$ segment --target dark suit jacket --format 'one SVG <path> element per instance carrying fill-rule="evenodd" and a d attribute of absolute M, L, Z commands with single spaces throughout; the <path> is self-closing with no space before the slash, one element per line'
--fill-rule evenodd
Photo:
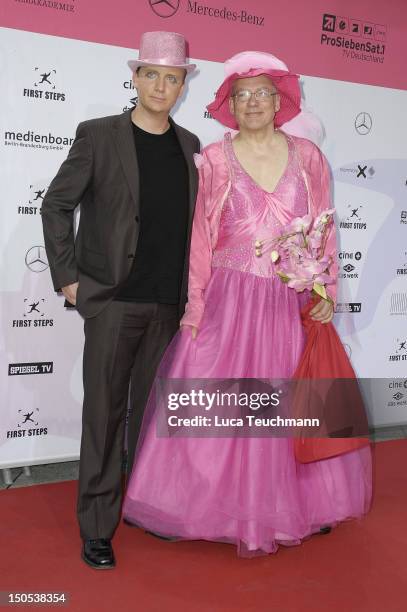
<path fill-rule="evenodd" d="M 92 317 L 99 313 L 115 295 L 130 273 L 136 251 L 140 222 L 139 197 L 139 179 L 136 150 L 131 122 L 131 110 L 123 114 L 90 120 L 79 124 L 74 142 L 67 157 L 50 186 L 42 204 L 42 218 L 46 249 L 55 291 L 78 280 L 77 309 L 85 317 Z M 177 125 L 171 120 L 187 163 L 189 178 L 189 213 L 185 259 L 179 309 L 181 318 L 187 298 L 188 264 L 192 223 L 198 184 L 198 176 L 192 155 L 200 149 L 199 140 L 194 134 Z M 74 209 L 81 203 L 79 230 L 74 241 Z M 157 180 L 160 180 L 160 168 L 157 167 Z"/>

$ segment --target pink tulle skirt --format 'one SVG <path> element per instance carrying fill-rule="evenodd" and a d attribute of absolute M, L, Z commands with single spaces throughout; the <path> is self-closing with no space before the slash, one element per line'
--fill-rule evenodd
<path fill-rule="evenodd" d="M 295 460 L 292 438 L 219 437 L 207 438 L 181 437 L 165 438 L 157 436 L 156 425 L 158 411 L 167 409 L 156 401 L 156 394 L 152 391 L 146 410 L 134 465 L 124 502 L 123 513 L 128 520 L 146 529 L 162 535 L 182 539 L 200 539 L 232 543 L 238 547 L 239 554 L 246 556 L 276 552 L 279 544 L 294 545 L 328 525 L 332 526 L 343 520 L 360 517 L 368 511 L 371 498 L 371 452 L 369 446 L 337 457 L 302 465 Z M 198 336 L 193 341 L 189 329 L 178 332 L 166 352 L 156 376 L 165 378 L 290 378 L 295 370 L 304 345 L 304 331 L 301 324 L 300 309 L 310 297 L 290 289 L 278 279 L 265 278 L 226 268 L 215 268 L 205 295 L 206 308 Z"/>

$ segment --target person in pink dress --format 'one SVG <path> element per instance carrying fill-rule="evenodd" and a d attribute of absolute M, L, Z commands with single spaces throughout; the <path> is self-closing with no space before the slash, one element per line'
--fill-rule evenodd
<path fill-rule="evenodd" d="M 275 273 L 270 257 L 257 257 L 255 245 L 260 240 L 281 234 L 292 219 L 331 208 L 329 167 L 319 148 L 309 140 L 288 134 L 282 127 L 287 121 L 291 132 L 301 121 L 299 77 L 290 72 L 285 64 L 270 54 L 246 52 L 233 57 L 225 63 L 226 77 L 209 109 L 213 116 L 226 126 L 239 131 L 236 136 L 227 131 L 223 140 L 207 146 L 196 158 L 200 182 L 192 233 L 188 301 L 181 328 L 166 351 L 157 374 L 160 379 L 234 379 L 238 378 L 289 379 L 294 374 L 305 344 L 305 335 L 301 320 L 301 309 L 310 299 L 309 291 L 298 293 L 283 283 Z M 162 437 L 157 434 L 157 420 L 166 407 L 152 388 L 147 406 L 135 460 L 123 507 L 124 521 L 168 538 L 235 543 L 241 556 L 275 553 L 279 544 L 294 545 L 313 534 L 327 532 L 340 521 L 360 517 L 368 511 L 371 498 L 371 453 L 367 447 L 324 460 L 303 464 L 296 461 L 292 437 Z M 311 311 L 312 318 L 324 324 L 332 320 L 334 305 L 322 299 Z M 325 250 L 336 261 L 335 228 L 331 227 Z M 336 282 L 328 286 L 328 293 L 335 303 Z M 333 262 L 329 272 L 335 282 L 338 268 Z"/>

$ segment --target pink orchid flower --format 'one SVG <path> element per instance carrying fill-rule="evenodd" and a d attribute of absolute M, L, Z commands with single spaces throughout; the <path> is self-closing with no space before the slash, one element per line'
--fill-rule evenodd
<path fill-rule="evenodd" d="M 307 233 L 312 223 L 312 214 L 307 214 L 306 216 L 294 218 L 288 226 L 287 231 L 289 233 L 295 232 L 296 233 Z"/>
<path fill-rule="evenodd" d="M 330 209 L 326 209 L 320 213 L 320 215 L 315 219 L 314 224 L 314 228 L 317 228 L 318 226 L 327 224 L 329 222 L 335 211 L 335 210 L 336 209 L 332 208 Z"/>

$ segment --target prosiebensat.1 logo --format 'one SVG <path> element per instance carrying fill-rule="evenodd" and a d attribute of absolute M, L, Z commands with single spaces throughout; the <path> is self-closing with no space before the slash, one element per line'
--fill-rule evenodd
<path fill-rule="evenodd" d="M 383 63 L 385 54 L 386 47 L 384 43 L 386 39 L 386 26 L 365 21 L 357 20 L 346 17 L 330 14 L 323 14 L 322 23 L 322 32 L 320 36 L 320 44 L 324 46 L 337 48 L 341 50 L 343 58 L 353 60 Z"/>

